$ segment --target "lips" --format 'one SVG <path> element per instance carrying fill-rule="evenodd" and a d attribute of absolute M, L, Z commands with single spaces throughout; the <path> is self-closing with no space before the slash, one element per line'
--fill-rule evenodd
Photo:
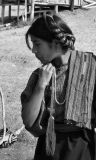
<path fill-rule="evenodd" d="M 35 54 L 36 58 L 40 60 L 41 61 L 42 61 L 42 57 L 40 56 L 38 55 L 40 54 Z"/>
<path fill-rule="evenodd" d="M 38 54 L 35 54 L 36 58 L 40 59 L 40 55 L 39 57 Z"/>

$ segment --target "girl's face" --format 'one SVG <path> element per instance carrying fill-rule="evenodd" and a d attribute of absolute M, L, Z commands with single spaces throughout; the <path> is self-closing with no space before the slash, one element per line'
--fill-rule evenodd
<path fill-rule="evenodd" d="M 32 44 L 33 44 L 32 49 L 32 53 L 35 53 L 35 56 L 42 62 L 40 63 L 46 64 L 52 61 L 56 56 L 56 48 L 54 43 L 49 43 L 45 41 L 34 36 L 31 36 Z"/>

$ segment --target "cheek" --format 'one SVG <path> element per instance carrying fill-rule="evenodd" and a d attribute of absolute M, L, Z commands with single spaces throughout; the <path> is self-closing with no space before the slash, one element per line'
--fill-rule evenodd
<path fill-rule="evenodd" d="M 43 46 L 39 49 L 39 53 L 45 60 L 46 58 L 46 60 L 51 58 L 52 54 L 52 51 L 50 50 L 51 49 L 45 46 Z"/>

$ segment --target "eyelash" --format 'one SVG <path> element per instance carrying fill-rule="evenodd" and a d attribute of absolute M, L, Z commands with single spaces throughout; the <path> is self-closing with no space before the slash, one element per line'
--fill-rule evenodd
<path fill-rule="evenodd" d="M 34 43 L 33 41 L 33 46 L 37 48 L 40 46 L 40 43 Z M 33 48 L 33 47 L 32 46 L 32 48 Z"/>
<path fill-rule="evenodd" d="M 40 43 L 36 44 L 38 46 L 41 44 L 38 44 Z"/>

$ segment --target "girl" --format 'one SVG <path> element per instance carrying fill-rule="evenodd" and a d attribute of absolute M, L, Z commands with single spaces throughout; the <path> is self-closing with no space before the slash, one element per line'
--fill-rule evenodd
<path fill-rule="evenodd" d="M 95 160 L 95 134 L 94 130 L 96 123 L 96 104 L 95 95 L 96 91 L 95 86 L 95 78 L 96 66 L 95 57 L 92 53 L 75 51 L 74 46 L 75 38 L 71 30 L 68 26 L 59 16 L 55 15 L 45 15 L 36 19 L 33 23 L 28 30 L 26 34 L 26 39 L 27 45 L 41 62 L 42 66 L 34 71 L 31 76 L 25 89 L 21 94 L 22 110 L 22 118 L 24 123 L 27 130 L 35 136 L 39 137 L 38 140 L 34 158 L 34 160 L 86 160 Z M 29 41 L 29 37 L 33 43 L 31 48 Z"/>

